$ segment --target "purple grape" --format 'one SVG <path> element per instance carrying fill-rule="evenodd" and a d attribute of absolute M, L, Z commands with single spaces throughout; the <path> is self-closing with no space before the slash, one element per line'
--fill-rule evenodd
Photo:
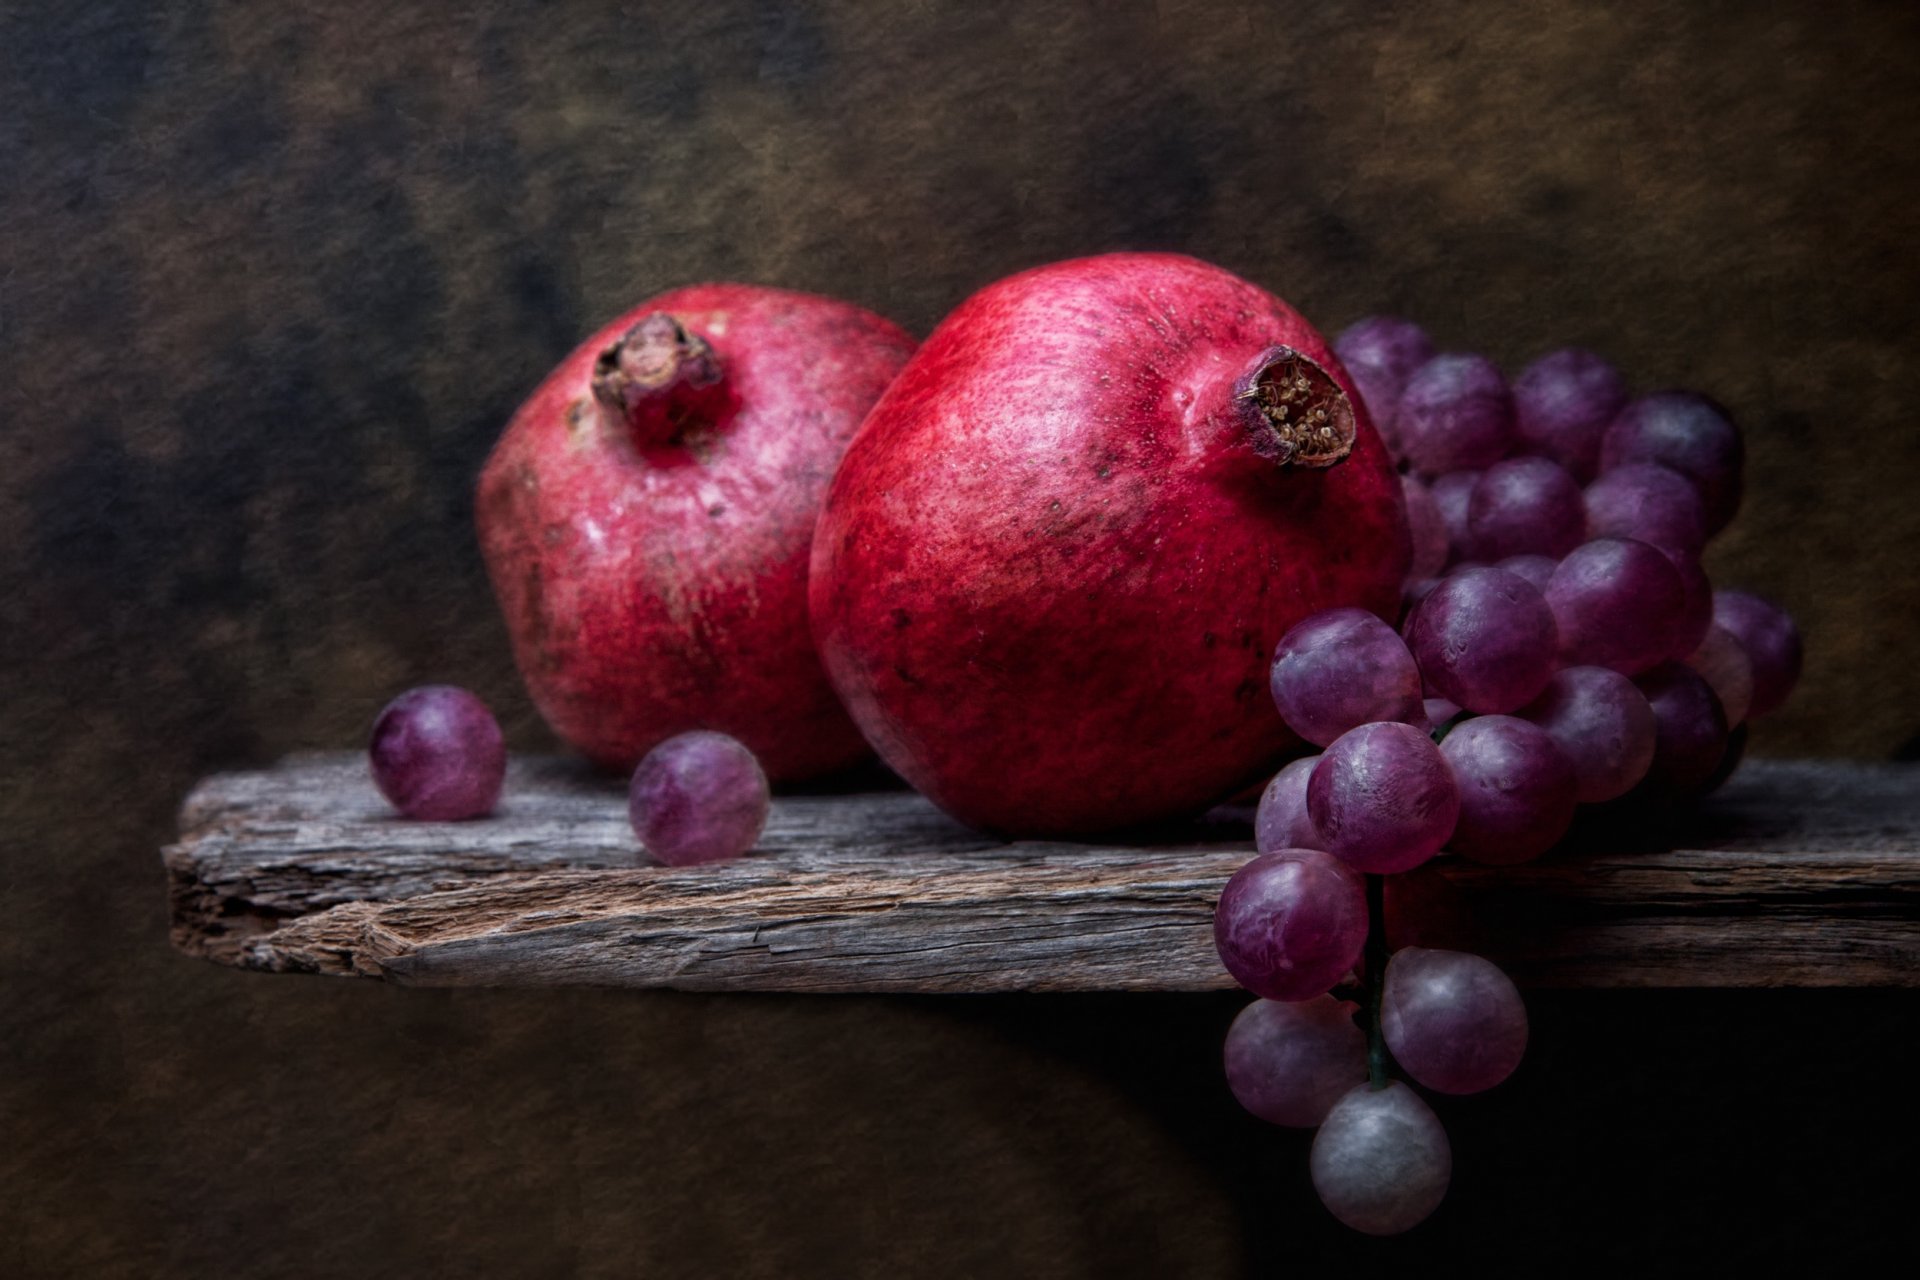
<path fill-rule="evenodd" d="M 1687 391 L 1669 391 L 1647 395 L 1628 404 L 1608 427 L 1602 441 L 1601 467 L 1604 472 L 1632 462 L 1652 462 L 1667 466 L 1692 481 L 1703 498 L 1708 536 L 1718 532 L 1728 524 L 1740 505 L 1743 484 L 1744 448 L 1741 434 L 1724 407 L 1705 395 Z"/>
<path fill-rule="evenodd" d="M 1451 557 L 1451 540 L 1447 525 L 1437 502 L 1426 484 L 1413 475 L 1402 475 L 1401 480 L 1407 512 L 1413 554 L 1408 574 L 1409 580 L 1418 580 L 1438 575 Z"/>
<path fill-rule="evenodd" d="M 1427 1218 L 1444 1198 L 1451 1177 L 1451 1152 L 1445 1131 L 1431 1109 L 1409 1086 L 1392 1080 L 1381 1090 L 1360 1084 L 1337 1101 L 1315 1135 L 1308 1164 L 1315 1189 L 1330 1212 L 1346 1226 L 1368 1234 L 1384 1236 L 1404 1232 Z"/>
<path fill-rule="evenodd" d="M 695 731 L 678 735 L 659 744 L 638 763 L 629 788 L 629 816 L 633 828 L 649 856 L 661 863 L 679 866 L 736 858 L 754 846 L 764 828 L 770 807 L 768 782 L 756 758 L 742 743 L 719 732 Z"/>
<path fill-rule="evenodd" d="M 1522 1059 L 1528 1038 L 1528 1021 L 1524 1003 L 1510 978 L 1488 960 L 1463 952 L 1409 947 L 1395 953 L 1386 966 L 1381 1007 L 1381 1029 L 1393 1057 L 1419 1085 L 1445 1094 L 1470 1094 L 1489 1089 L 1508 1078 Z"/>
<path fill-rule="evenodd" d="M 385 798 L 407 818 L 440 821 L 468 819 L 487 815 L 497 803 L 505 774 L 506 749 L 499 725 L 485 703 L 469 691 L 450 685 L 428 685 L 410 689 L 389 702 L 376 719 L 368 748 L 372 779 Z"/>
<path fill-rule="evenodd" d="M 1511 712 L 1536 697 L 1554 668 L 1557 641 L 1554 617 L 1543 594 L 1521 577 L 1497 568 L 1481 568 L 1448 577 L 1419 603 L 1408 620 L 1407 642 L 1431 691 L 1476 714 Z"/>
<path fill-rule="evenodd" d="M 1562 556 L 1586 539 L 1587 516 L 1582 492 L 1576 480 L 1560 465 L 1544 458 L 1517 457 L 1496 463 L 1483 473 L 1470 498 L 1468 513 L 1468 548 L 1471 555 L 1491 560 L 1526 554 Z"/>
<path fill-rule="evenodd" d="M 1214 937 L 1221 962 L 1236 981 L 1257 995 L 1274 1000 L 1300 1001 L 1324 994 L 1358 964 L 1369 927 L 1363 878 L 1342 861 L 1318 850 L 1290 849 L 1257 856 L 1233 875 L 1224 887 L 1215 912 Z"/>
<path fill-rule="evenodd" d="M 1378 617 L 1360 608 L 1338 608 L 1317 613 L 1292 627 L 1279 641 L 1270 675 L 1271 693 L 1285 723 L 1303 739 L 1322 747 L 1359 724 L 1390 720 L 1424 725 L 1421 675 L 1402 637 Z"/>
<path fill-rule="evenodd" d="M 1446 699 L 1437 697 L 1429 697 L 1422 701 L 1429 725 L 1437 727 L 1461 714 L 1461 708 L 1456 704 Z"/>
<path fill-rule="evenodd" d="M 1628 677 L 1602 666 L 1570 666 L 1555 673 L 1540 696 L 1518 714 L 1541 728 L 1558 744 L 1574 768 L 1576 799 L 1579 803 L 1598 803 L 1625 795 L 1646 775 L 1655 751 L 1656 721 L 1645 696 Z"/>
<path fill-rule="evenodd" d="M 1699 560 L 1692 557 L 1669 554 L 1668 558 L 1679 576 L 1683 590 L 1683 605 L 1674 626 L 1673 645 L 1668 655 L 1678 660 L 1684 659 L 1697 650 L 1713 623 L 1713 589 L 1709 578 Z"/>
<path fill-rule="evenodd" d="M 1255 1000 L 1235 1018 L 1224 1043 L 1225 1074 L 1231 1091 L 1247 1111 L 1273 1124 L 1303 1128 L 1318 1127 L 1337 1100 L 1367 1077 L 1367 1039 L 1354 1020 L 1356 1005 L 1324 994 L 1308 1000 L 1293 1002 Z"/>
<path fill-rule="evenodd" d="M 1729 731 L 1723 711 L 1709 684 L 1697 673 L 1680 663 L 1667 662 L 1640 676 L 1636 682 L 1650 704 L 1656 723 L 1656 750 L 1641 790 L 1651 798 L 1663 800 L 1694 793 L 1714 774 L 1726 751 Z"/>
<path fill-rule="evenodd" d="M 1524 554 L 1509 557 L 1500 561 L 1495 567 L 1520 577 L 1543 593 L 1547 583 L 1558 564 L 1558 560 L 1550 556 L 1534 554 Z"/>
<path fill-rule="evenodd" d="M 1390 316 L 1373 316 L 1362 319 L 1342 332 L 1334 343 L 1334 351 L 1352 379 L 1374 425 L 1396 456 L 1393 417 L 1408 378 L 1434 355 L 1433 345 L 1423 329 L 1407 320 Z"/>
<path fill-rule="evenodd" d="M 1469 516 L 1472 494 L 1480 479 L 1482 473 L 1476 470 L 1450 472 L 1435 479 L 1428 486 L 1445 524 L 1451 548 L 1451 556 L 1464 555 L 1469 542 Z"/>
<path fill-rule="evenodd" d="M 1632 540 L 1608 538 L 1588 542 L 1565 557 L 1554 572 L 1544 594 L 1558 631 L 1560 653 L 1568 664 L 1605 666 L 1632 676 L 1671 656 L 1686 600 L 1677 568 L 1657 548 Z"/>
<path fill-rule="evenodd" d="M 1508 450 L 1513 435 L 1513 405 L 1507 383 L 1495 364 L 1480 355 L 1450 353 L 1433 357 L 1409 378 L 1393 419 L 1405 459 L 1420 473 L 1435 477 L 1454 470 L 1484 468 L 1500 460 Z"/>
<path fill-rule="evenodd" d="M 1581 481 L 1589 480 L 1597 470 L 1603 433 L 1628 399 L 1627 385 L 1613 366 L 1597 354 L 1581 348 L 1566 348 L 1546 354 L 1522 371 L 1512 384 L 1516 434 L 1523 449 L 1558 462 Z"/>
<path fill-rule="evenodd" d="M 1531 722 L 1507 714 L 1473 717 L 1454 728 L 1439 746 L 1452 770 L 1460 797 L 1459 819 L 1446 847 L 1476 861 L 1499 865 L 1517 864 L 1537 858 L 1564 837 L 1574 818 L 1577 784 L 1573 762 L 1548 733 Z"/>
<path fill-rule="evenodd" d="M 1292 848 L 1318 848 L 1321 843 L 1307 810 L 1306 791 L 1311 774 L 1320 757 L 1316 754 L 1292 761 L 1282 768 L 1264 789 L 1257 805 L 1254 824 L 1256 851 L 1261 854 Z"/>
<path fill-rule="evenodd" d="M 1628 463 L 1607 472 L 1587 486 L 1583 499 L 1590 536 L 1632 539 L 1648 543 L 1672 555 L 1699 556 L 1707 540 L 1704 507 L 1695 485 L 1679 473 L 1655 463 Z"/>
<path fill-rule="evenodd" d="M 1724 714 L 1730 726 L 1737 726 L 1748 718 L 1753 697 L 1754 677 L 1752 664 L 1743 645 L 1730 632 L 1716 624 L 1710 627 L 1705 638 L 1693 654 L 1687 658 L 1686 664 L 1706 680 L 1720 702 Z"/>
<path fill-rule="evenodd" d="M 1803 649 L 1800 634 L 1789 613 L 1771 602 L 1750 593 L 1731 590 L 1713 593 L 1712 620 L 1742 644 L 1752 665 L 1753 689 L 1749 718 L 1764 716 L 1786 701 L 1802 671 Z"/>
<path fill-rule="evenodd" d="M 1459 792 L 1447 763 L 1428 734 L 1402 723 L 1374 723 L 1353 729 L 1328 747 L 1311 774 L 1308 790 L 1308 815 L 1327 850 L 1361 872 L 1388 873 L 1407 871 L 1431 858 L 1450 837 L 1459 814 Z"/>
<path fill-rule="evenodd" d="M 1743 723 L 1734 727 L 1729 734 L 1727 747 L 1713 774 L 1700 786 L 1698 794 L 1705 795 L 1717 789 L 1729 779 L 1737 769 L 1743 757 L 1749 736 L 1748 725 Z"/>

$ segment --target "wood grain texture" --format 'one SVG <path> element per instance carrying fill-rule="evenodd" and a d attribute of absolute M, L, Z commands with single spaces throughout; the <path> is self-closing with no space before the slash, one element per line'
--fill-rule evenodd
<path fill-rule="evenodd" d="M 911 792 L 782 798 L 755 853 L 731 864 L 691 868 L 644 866 L 616 787 L 561 760 L 516 761 L 501 811 L 490 820 L 452 825 L 395 819 L 367 781 L 357 754 L 295 757 L 270 771 L 212 777 L 183 806 L 181 841 L 167 850 L 177 948 L 244 969 L 369 976 L 418 985 L 597 985 L 712 990 L 918 992 L 1201 990 L 1232 986 L 1213 953 L 1210 919 L 1222 884 L 1252 853 L 1245 827 L 1226 815 L 1138 846 L 996 841 L 964 829 Z M 1439 863 L 1469 909 L 1485 949 L 1527 985 L 1581 987 L 1920 986 L 1920 766 L 1753 761 L 1664 847 L 1644 833 L 1611 833 L 1613 851 L 1572 851 L 1520 869 Z"/>

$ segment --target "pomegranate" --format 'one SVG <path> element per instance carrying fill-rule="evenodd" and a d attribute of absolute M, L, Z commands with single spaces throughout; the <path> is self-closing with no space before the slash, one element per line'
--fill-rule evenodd
<path fill-rule="evenodd" d="M 966 301 L 938 327 L 865 420 L 836 475 L 815 536 L 810 594 L 815 643 L 853 717 L 889 765 L 957 818 L 1006 834 L 1082 835 L 1196 812 L 1271 770 L 1292 741 L 1266 691 L 1274 646 L 1294 623 L 1327 607 L 1357 605 L 1392 619 L 1410 552 L 1401 485 L 1350 380 L 1318 333 L 1287 304 L 1221 269 L 1173 254 L 1113 254 L 1042 267 L 993 284 Z"/>
<path fill-rule="evenodd" d="M 662 740 L 696 728 L 723 732 L 745 744 L 775 781 L 822 774 L 861 758 L 867 750 L 823 674 L 807 632 L 806 583 L 812 529 L 834 468 L 859 421 L 912 351 L 912 339 L 890 322 L 844 302 L 768 288 L 714 283 L 662 293 L 614 321 L 567 357 L 514 415 L 480 477 L 477 508 L 481 546 L 524 680 L 541 714 L 561 739 L 603 766 L 627 770 Z"/>

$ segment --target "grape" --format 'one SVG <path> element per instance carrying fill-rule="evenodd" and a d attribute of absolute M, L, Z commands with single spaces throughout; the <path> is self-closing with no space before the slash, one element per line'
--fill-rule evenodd
<path fill-rule="evenodd" d="M 770 805 L 768 782 L 757 760 L 745 746 L 721 732 L 695 731 L 678 735 L 659 744 L 638 763 L 629 789 L 629 815 L 634 830 L 648 854 L 661 863 L 678 866 L 736 858 L 755 845 L 765 825 Z"/>
<path fill-rule="evenodd" d="M 1225 1039 L 1224 1069 L 1230 1090 L 1245 1109 L 1269 1123 L 1309 1129 L 1320 1124 L 1337 1100 L 1367 1077 L 1367 1039 L 1354 1020 L 1356 1005 L 1324 994 L 1297 1003 L 1258 999 L 1237 1015 Z"/>
<path fill-rule="evenodd" d="M 1497 568 L 1480 568 L 1449 576 L 1418 604 L 1407 623 L 1407 643 L 1431 692 L 1476 713 L 1502 713 L 1514 710 L 1536 697 L 1554 668 L 1557 642 L 1554 617 L 1543 595 L 1521 577 Z"/>
<path fill-rule="evenodd" d="M 1561 557 L 1585 540 L 1587 516 L 1581 487 L 1570 474 L 1556 463 L 1543 458 L 1517 457 L 1496 463 L 1483 473 L 1470 498 L 1468 512 L 1468 546 L 1471 554 L 1491 560 L 1526 554 Z"/>
<path fill-rule="evenodd" d="M 1412 558 L 1408 574 L 1409 579 L 1417 580 L 1437 575 L 1444 568 L 1451 556 L 1451 540 L 1445 519 L 1428 486 L 1415 476 L 1403 475 L 1401 480 L 1407 511 L 1412 550 Z"/>
<path fill-rule="evenodd" d="M 1597 469 L 1602 435 L 1629 397 L 1624 381 L 1612 365 L 1592 351 L 1568 347 L 1542 356 L 1518 375 L 1512 385 L 1516 434 L 1522 446 L 1532 453 L 1558 462 L 1580 480 L 1590 479 Z"/>
<path fill-rule="evenodd" d="M 1462 952 L 1411 947 L 1395 952 L 1386 966 L 1381 1006 L 1381 1029 L 1391 1054 L 1417 1083 L 1442 1093 L 1470 1095 L 1503 1082 L 1520 1063 L 1528 1039 L 1528 1022 L 1524 1004 L 1514 984 L 1498 967 L 1483 958 Z"/>
<path fill-rule="evenodd" d="M 387 704 L 376 719 L 368 748 L 372 778 L 383 796 L 407 818 L 442 821 L 473 818 L 489 814 L 499 798 L 506 766 L 506 751 L 502 732 L 487 705 L 475 695 L 453 685 L 426 685 L 407 690 Z"/>
<path fill-rule="evenodd" d="M 1376 429 L 1398 457 L 1393 432 L 1393 414 L 1408 378 L 1435 353 L 1426 332 L 1412 322 L 1392 316 L 1373 316 L 1362 319 L 1342 332 L 1334 343 L 1334 351 L 1352 379 Z"/>
<path fill-rule="evenodd" d="M 1721 405 L 1704 395 L 1686 391 L 1668 391 L 1645 396 L 1628 404 L 1608 427 L 1601 444 L 1601 467 L 1604 472 L 1631 462 L 1652 462 L 1667 466 L 1692 481 L 1702 495 L 1709 537 L 1725 527 L 1737 510 L 1742 496 L 1744 448 L 1739 430 Z"/>
<path fill-rule="evenodd" d="M 1555 673 L 1540 696 L 1518 714 L 1541 728 L 1558 744 L 1573 766 L 1576 785 L 1575 798 L 1579 803 L 1598 803 L 1624 795 L 1643 779 L 1651 763 L 1655 751 L 1656 721 L 1645 696 L 1630 679 L 1611 669 L 1593 666 L 1570 666 Z"/>
<path fill-rule="evenodd" d="M 1650 545 L 1627 539 L 1603 538 L 1584 544 L 1564 558 L 1554 572 L 1544 593 L 1558 632 L 1560 653 L 1570 665 L 1602 665 L 1631 675 L 1650 668 L 1671 655 L 1686 599 L 1679 572 L 1666 556 Z"/>
<path fill-rule="evenodd" d="M 1697 558 L 1669 554 L 1669 560 L 1679 576 L 1683 590 L 1683 605 L 1674 625 L 1673 643 L 1668 656 L 1683 660 L 1697 650 L 1713 623 L 1713 588 L 1704 568 Z"/>
<path fill-rule="evenodd" d="M 1437 728 L 1457 716 L 1461 714 L 1461 707 L 1444 698 L 1428 697 L 1423 700 L 1423 707 L 1429 724 Z"/>
<path fill-rule="evenodd" d="M 1460 798 L 1459 819 L 1447 848 L 1480 862 L 1504 865 L 1532 860 L 1556 844 L 1571 826 L 1576 802 L 1576 775 L 1570 759 L 1549 734 L 1533 723 L 1507 714 L 1473 717 L 1454 728 L 1439 746 L 1453 772 Z"/>
<path fill-rule="evenodd" d="M 1764 716 L 1784 702 L 1801 674 L 1804 652 L 1798 630 L 1789 614 L 1771 602 L 1749 593 L 1729 590 L 1713 593 L 1712 621 L 1732 634 L 1745 649 L 1752 665 L 1753 688 L 1749 719 Z"/>
<path fill-rule="evenodd" d="M 1404 456 L 1414 469 L 1430 477 L 1461 469 L 1488 467 L 1506 454 L 1513 432 L 1513 403 L 1505 380 L 1495 365 L 1484 357 L 1467 354 L 1442 354 L 1430 359 L 1409 378 L 1394 415 L 1394 429 Z"/>
<path fill-rule="evenodd" d="M 1428 1105 L 1405 1084 L 1393 1080 L 1380 1090 L 1363 1083 L 1348 1092 L 1334 1105 L 1313 1140 L 1309 1164 L 1314 1187 L 1327 1208 L 1346 1226 L 1376 1236 L 1404 1232 L 1428 1217 L 1444 1198 L 1451 1176 L 1451 1151 L 1444 1129 Z"/>
<path fill-rule="evenodd" d="M 1704 506 L 1697 490 L 1685 476 L 1655 463 L 1628 463 L 1607 472 L 1588 486 L 1583 497 L 1590 538 L 1626 538 L 1645 542 L 1673 555 L 1699 556 L 1707 540 Z"/>
<path fill-rule="evenodd" d="M 1431 738 L 1420 730 L 1401 723 L 1375 723 L 1353 729 L 1326 748 L 1310 777 L 1307 810 L 1325 848 L 1360 871 L 1383 873 L 1406 871 L 1424 862 L 1437 852 L 1452 832 L 1459 813 L 1459 794 L 1450 770 Z"/>
<path fill-rule="evenodd" d="M 1498 562 L 1495 567 L 1519 576 L 1540 591 L 1544 592 L 1546 585 L 1558 563 L 1554 557 L 1535 554 L 1523 554 L 1509 557 Z"/>
<path fill-rule="evenodd" d="M 1683 664 L 1668 662 L 1640 676 L 1636 682 L 1650 704 L 1656 720 L 1656 750 L 1642 789 L 1654 799 L 1667 799 L 1694 792 L 1714 774 L 1727 749 L 1728 729 L 1723 710 L 1709 685 L 1701 676 Z"/>
<path fill-rule="evenodd" d="M 1728 630 L 1713 624 L 1698 649 L 1686 660 L 1688 665 L 1705 679 L 1714 692 L 1730 725 L 1739 725 L 1747 719 L 1753 695 L 1753 667 L 1744 647 Z"/>
<path fill-rule="evenodd" d="M 1315 755 L 1293 760 L 1281 769 L 1262 792 L 1256 810 L 1254 826 L 1256 851 L 1263 854 L 1289 848 L 1318 848 L 1321 842 L 1308 814 L 1306 796 L 1308 781 L 1319 757 Z"/>
<path fill-rule="evenodd" d="M 1324 994 L 1358 964 L 1369 926 L 1364 883 L 1357 871 L 1327 853 L 1306 849 L 1287 849 L 1257 856 L 1233 875 L 1224 887 L 1215 912 L 1214 935 L 1220 959 L 1235 980 L 1256 994 L 1274 1000 L 1300 1001 Z"/>
<path fill-rule="evenodd" d="M 1713 774 L 1699 787 L 1699 794 L 1703 795 L 1714 791 L 1728 780 L 1736 770 L 1743 757 L 1749 734 L 1747 725 L 1743 723 L 1734 727 L 1729 734 L 1727 747 Z"/>
<path fill-rule="evenodd" d="M 1284 721 L 1301 738 L 1323 747 L 1359 724 L 1391 720 L 1424 725 L 1421 675 L 1402 637 L 1378 617 L 1360 608 L 1338 608 L 1317 613 L 1292 627 L 1279 642 L 1270 676 L 1271 693 Z"/>
<path fill-rule="evenodd" d="M 1482 475 L 1479 470 L 1452 471 L 1435 479 L 1428 486 L 1445 524 L 1453 554 L 1462 554 L 1469 541 L 1468 521 L 1472 494 Z"/>

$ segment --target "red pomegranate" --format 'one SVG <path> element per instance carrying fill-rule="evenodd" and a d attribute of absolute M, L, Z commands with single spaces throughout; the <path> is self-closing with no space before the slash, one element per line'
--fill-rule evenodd
<path fill-rule="evenodd" d="M 696 728 L 724 732 L 746 744 L 776 781 L 821 774 L 859 759 L 868 751 L 827 682 L 808 635 L 806 589 L 810 536 L 834 468 L 862 417 L 912 351 L 913 341 L 892 323 L 841 301 L 761 287 L 713 283 L 656 296 L 610 324 L 566 358 L 515 414 L 480 476 L 477 507 L 481 545 L 523 677 L 541 714 L 560 737 L 602 766 L 626 769 L 665 738 Z"/>
<path fill-rule="evenodd" d="M 852 716 L 889 765 L 956 817 L 985 830 L 1022 835 L 1083 835 L 1195 812 L 1271 770 L 1291 739 L 1267 694 L 1269 658 L 1284 631 L 1317 609 L 1356 604 L 1392 619 L 1410 554 L 1401 485 L 1349 379 L 1320 335 L 1284 302 L 1215 266 L 1169 254 L 1117 254 L 1050 265 L 1000 281 L 965 301 L 920 348 L 862 425 L 837 473 L 815 536 L 810 593 L 815 642 Z"/>

